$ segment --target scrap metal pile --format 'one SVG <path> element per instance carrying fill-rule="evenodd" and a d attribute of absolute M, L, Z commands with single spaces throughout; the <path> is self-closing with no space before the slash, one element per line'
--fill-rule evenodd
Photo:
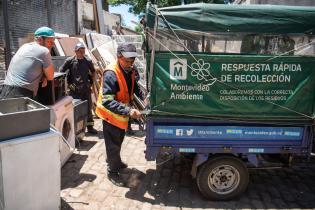
<path fill-rule="evenodd" d="M 138 56 L 135 61 L 135 66 L 139 73 L 140 78 L 138 83 L 140 87 L 145 94 L 147 93 L 146 86 L 146 62 L 144 56 L 144 52 L 142 49 L 143 41 L 143 37 L 140 35 L 115 35 L 111 37 L 106 35 L 95 33 L 90 33 L 83 35 L 74 37 L 70 37 L 64 34 L 57 34 L 60 38 L 55 40 L 55 46 L 53 50 L 54 55 L 59 57 L 61 61 L 66 59 L 68 57 L 74 55 L 74 47 L 77 43 L 81 42 L 85 44 L 86 50 L 86 56 L 91 59 L 94 64 L 96 71 L 96 77 L 93 79 L 95 80 L 92 87 L 92 96 L 93 106 L 96 107 L 96 103 L 103 73 L 106 68 L 106 66 L 112 62 L 116 59 L 116 52 L 117 46 L 121 43 L 131 43 L 135 45 L 137 49 Z M 135 99 L 133 105 L 142 111 L 145 107 L 144 102 L 135 96 Z M 56 70 L 62 65 L 62 61 L 58 66 L 55 66 Z M 144 119 L 141 120 L 144 122 Z"/>

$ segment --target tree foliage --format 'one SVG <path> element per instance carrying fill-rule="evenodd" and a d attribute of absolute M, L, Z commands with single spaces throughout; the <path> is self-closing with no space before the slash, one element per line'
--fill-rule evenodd
<path fill-rule="evenodd" d="M 131 12 L 135 14 L 139 14 L 145 12 L 146 4 L 147 4 L 147 0 L 108 0 L 108 3 L 113 6 L 117 6 L 123 4 L 130 5 L 131 7 L 129 12 Z M 181 4 L 181 0 L 151 0 L 151 3 L 157 3 L 158 7 L 163 7 L 179 5 Z M 227 1 L 228 0 L 184 0 L 185 4 L 202 2 L 209 3 L 223 3 Z"/>

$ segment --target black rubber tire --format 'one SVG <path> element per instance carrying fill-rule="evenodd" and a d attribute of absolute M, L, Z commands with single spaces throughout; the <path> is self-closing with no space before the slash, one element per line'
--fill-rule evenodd
<path fill-rule="evenodd" d="M 246 166 L 243 161 L 233 156 L 221 155 L 223 156 L 216 156 L 211 158 L 199 168 L 196 181 L 199 189 L 203 196 L 211 200 L 230 200 L 238 196 L 244 192 L 247 188 L 249 180 L 249 174 Z M 227 188 L 225 189 L 218 189 L 222 186 Z M 233 186 L 223 186 L 225 184 Z M 232 184 L 228 182 L 231 180 Z M 215 173 L 218 176 L 214 176 Z M 221 186 L 215 186 L 220 184 Z M 219 184 L 217 183 L 220 179 Z M 223 181 L 224 184 L 220 181 Z M 208 184 L 213 183 L 215 184 Z"/>

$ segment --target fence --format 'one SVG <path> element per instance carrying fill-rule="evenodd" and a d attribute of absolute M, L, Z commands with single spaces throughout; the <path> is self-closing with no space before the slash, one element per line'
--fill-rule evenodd
<path fill-rule="evenodd" d="M 77 0 L 66 0 L 68 1 L 60 0 L 1 0 L 0 3 L 0 72 L 0 82 L 5 75 L 5 71 L 9 65 L 5 61 L 7 51 L 7 57 L 12 57 L 21 45 L 26 42 L 31 40 L 33 32 L 39 27 L 44 26 L 48 26 L 52 28 L 58 33 L 75 34 L 77 33 Z M 5 48 L 5 43 L 9 41 L 10 49 Z M 8 27 L 5 27 L 4 21 L 6 14 Z M 5 32 L 9 33 L 9 39 L 5 38 Z"/>

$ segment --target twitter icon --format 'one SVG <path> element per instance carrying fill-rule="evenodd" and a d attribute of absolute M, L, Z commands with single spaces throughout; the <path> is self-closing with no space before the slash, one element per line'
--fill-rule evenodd
<path fill-rule="evenodd" d="M 188 136 L 192 136 L 194 132 L 194 130 L 193 129 L 190 129 L 186 130 L 186 135 Z"/>

